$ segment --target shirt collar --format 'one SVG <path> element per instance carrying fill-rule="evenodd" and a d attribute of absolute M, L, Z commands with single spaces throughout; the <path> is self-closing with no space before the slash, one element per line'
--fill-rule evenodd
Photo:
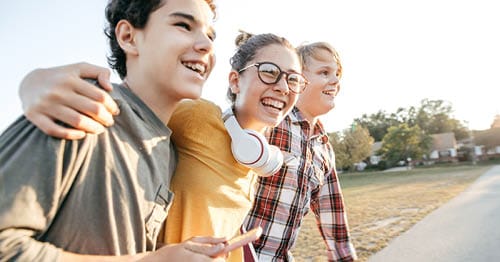
<path fill-rule="evenodd" d="M 323 144 L 326 144 L 329 140 L 327 132 L 326 132 L 322 123 L 321 120 L 318 119 L 317 123 L 315 124 L 313 134 L 310 138 L 311 139 L 316 139 Z M 292 123 L 297 125 L 301 125 L 303 123 L 307 123 L 307 126 L 310 127 L 310 123 L 309 122 L 304 116 L 300 110 L 296 107 L 295 106 L 289 114 Z"/>

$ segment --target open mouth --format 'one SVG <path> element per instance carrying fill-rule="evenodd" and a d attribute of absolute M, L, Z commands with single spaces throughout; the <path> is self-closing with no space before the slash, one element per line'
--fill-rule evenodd
<path fill-rule="evenodd" d="M 285 103 L 282 101 L 277 100 L 269 98 L 265 98 L 261 100 L 261 102 L 264 106 L 271 107 L 278 110 L 283 110 L 284 106 L 285 108 Z"/>
<path fill-rule="evenodd" d="M 191 70 L 196 72 L 202 76 L 204 75 L 207 70 L 207 68 L 205 64 L 197 62 L 182 62 L 183 65 L 187 68 Z"/>
<path fill-rule="evenodd" d="M 334 89 L 332 90 L 324 90 L 322 93 L 329 96 L 335 96 L 336 94 L 336 90 Z"/>

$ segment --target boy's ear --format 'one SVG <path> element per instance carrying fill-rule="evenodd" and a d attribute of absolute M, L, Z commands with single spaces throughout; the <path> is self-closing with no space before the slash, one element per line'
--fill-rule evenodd
<path fill-rule="evenodd" d="M 135 38 L 136 31 L 134 27 L 126 20 L 120 20 L 117 24 L 115 28 L 115 33 L 117 41 L 126 54 L 135 55 L 139 54 L 138 53 Z"/>
<path fill-rule="evenodd" d="M 239 93 L 239 73 L 233 70 L 229 73 L 229 82 L 232 93 L 235 94 Z"/>

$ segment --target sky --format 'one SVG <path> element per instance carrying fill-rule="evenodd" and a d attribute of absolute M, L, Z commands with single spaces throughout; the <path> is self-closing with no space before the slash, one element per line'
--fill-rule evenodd
<path fill-rule="evenodd" d="M 419 106 L 422 99 L 443 100 L 450 104 L 454 110 L 453 116 L 475 130 L 488 129 L 496 114 L 500 114 L 500 21 L 499 10 L 495 0 L 421 0 L 417 1 L 385 0 L 317 0 L 299 1 L 277 0 L 217 0 L 218 16 L 215 26 L 217 33 L 215 45 L 217 64 L 204 88 L 203 97 L 220 105 L 223 109 L 228 106 L 225 96 L 228 85 L 229 58 L 235 50 L 234 41 L 239 29 L 254 33 L 273 33 L 286 37 L 295 45 L 306 42 L 325 41 L 331 43 L 339 51 L 344 69 L 340 93 L 336 100 L 336 108 L 322 118 L 328 132 L 339 131 L 349 127 L 353 119 L 383 110 L 390 114 L 400 107 Z M 2 53 L 0 61 L 0 76 L 4 83 L 1 88 L 0 103 L 0 132 L 23 113 L 18 94 L 18 87 L 23 77 L 34 68 L 56 66 L 84 61 L 106 67 L 108 46 L 103 33 L 105 0 L 48 0 L 42 1 L 26 0 L 22 1 L 1 1 L 0 6 L 0 49 Z M 119 78 L 113 74 L 112 81 L 119 82 Z"/>

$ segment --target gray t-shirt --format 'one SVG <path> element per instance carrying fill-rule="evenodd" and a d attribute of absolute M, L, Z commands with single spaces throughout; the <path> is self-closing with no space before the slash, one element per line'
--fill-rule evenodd
<path fill-rule="evenodd" d="M 115 124 L 100 135 L 89 135 L 83 140 L 62 140 L 47 136 L 22 116 L 0 136 L 0 260 L 41 261 L 56 261 L 62 249 L 71 252 L 86 254 L 117 255 L 130 254 L 154 250 L 158 234 L 173 198 L 169 188 L 176 161 L 170 138 L 171 132 L 141 100 L 128 89 L 117 85 L 111 94 L 120 107 L 120 115 L 115 118 Z"/>

